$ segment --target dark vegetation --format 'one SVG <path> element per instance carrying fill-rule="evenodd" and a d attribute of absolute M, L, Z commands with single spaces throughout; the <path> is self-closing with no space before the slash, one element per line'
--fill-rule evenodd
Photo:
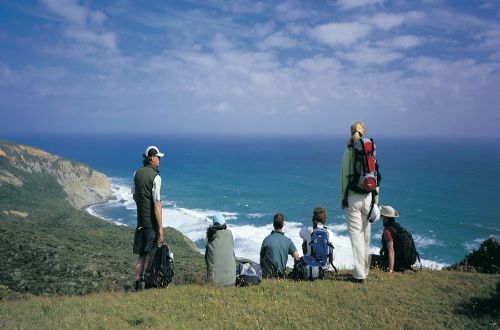
<path fill-rule="evenodd" d="M 63 189 L 52 175 L 40 173 L 36 174 L 25 172 L 15 167 L 4 157 L 0 156 L 0 170 L 7 171 L 23 181 L 22 187 L 0 182 L 0 276 L 0 300 L 19 296 L 15 293 L 32 293 L 37 295 L 52 294 L 84 294 L 106 290 L 129 290 L 133 281 L 135 257 L 132 253 L 133 229 L 114 225 L 90 215 L 83 210 L 76 209 L 67 202 Z M 187 283 L 198 283 L 203 282 L 204 260 L 192 243 L 179 232 L 169 227 L 166 232 L 166 240 L 175 255 L 175 277 L 174 284 Z M 12 214 L 12 210 L 29 214 L 25 217 Z"/>
<path fill-rule="evenodd" d="M 469 254 L 461 261 L 447 268 L 449 270 L 454 270 L 470 272 L 475 272 L 491 274 L 500 274 L 500 244 L 495 237 L 491 237 L 481 243 L 480 247 Z"/>

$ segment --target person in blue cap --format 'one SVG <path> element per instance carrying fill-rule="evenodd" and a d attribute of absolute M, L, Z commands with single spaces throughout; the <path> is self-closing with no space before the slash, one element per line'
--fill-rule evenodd
<path fill-rule="evenodd" d="M 213 225 L 207 229 L 207 242 L 205 254 L 205 258 L 207 267 L 207 281 L 217 287 L 229 287 L 235 285 L 236 277 L 236 264 L 234 252 L 234 239 L 232 233 L 227 227 L 225 219 L 223 215 L 219 213 L 216 213 L 213 218 Z"/>

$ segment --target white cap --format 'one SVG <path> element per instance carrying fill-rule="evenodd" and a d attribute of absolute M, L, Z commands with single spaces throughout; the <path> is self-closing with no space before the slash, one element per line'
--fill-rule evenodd
<path fill-rule="evenodd" d="M 155 146 L 148 146 L 146 150 L 143 155 L 143 157 L 152 157 L 156 156 L 160 157 L 160 158 L 164 156 L 164 154 L 160 152 L 158 148 Z"/>

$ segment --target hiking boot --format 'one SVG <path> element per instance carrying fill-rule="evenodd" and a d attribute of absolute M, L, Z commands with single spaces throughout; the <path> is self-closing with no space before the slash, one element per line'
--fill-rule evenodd
<path fill-rule="evenodd" d="M 366 284 L 367 280 L 365 277 L 365 279 L 361 279 L 351 278 L 351 281 L 355 283 L 364 284 Z"/>

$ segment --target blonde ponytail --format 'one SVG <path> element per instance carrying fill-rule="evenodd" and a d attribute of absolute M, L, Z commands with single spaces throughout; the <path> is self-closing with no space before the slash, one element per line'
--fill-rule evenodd
<path fill-rule="evenodd" d="M 359 121 L 357 121 L 351 125 L 351 137 L 348 142 L 347 146 L 352 148 L 352 144 L 356 141 L 363 137 L 363 136 L 365 132 L 365 127 L 363 122 Z"/>

